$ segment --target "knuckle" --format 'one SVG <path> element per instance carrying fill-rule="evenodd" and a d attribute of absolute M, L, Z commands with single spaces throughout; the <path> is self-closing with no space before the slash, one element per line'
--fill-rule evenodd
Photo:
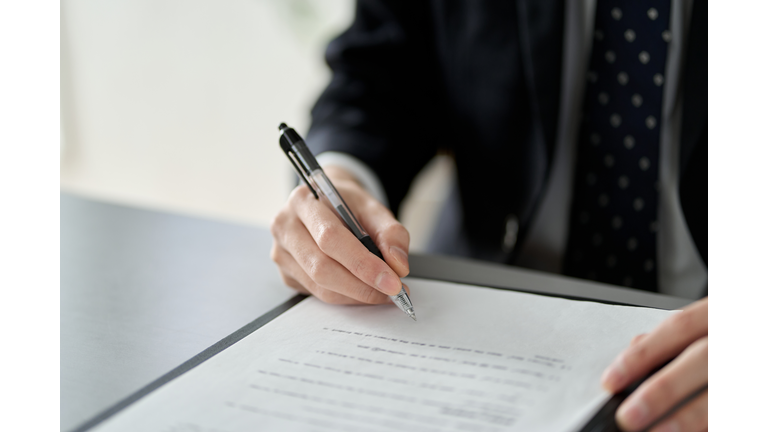
<path fill-rule="evenodd" d="M 321 251 L 327 253 L 332 250 L 337 243 L 339 235 L 344 234 L 340 232 L 340 231 L 338 226 L 329 224 L 322 224 L 318 229 L 316 240 L 316 242 Z"/>
<path fill-rule="evenodd" d="M 650 351 L 648 347 L 642 344 L 638 344 L 630 348 L 626 356 L 626 360 L 629 366 L 633 367 L 639 364 L 644 364 L 649 359 L 650 355 Z"/>
<path fill-rule="evenodd" d="M 280 234 L 282 228 L 286 223 L 287 217 L 287 212 L 283 209 L 276 214 L 271 221 L 270 226 L 270 232 L 274 238 L 278 238 Z"/>
<path fill-rule="evenodd" d="M 699 339 L 690 345 L 689 349 L 691 353 L 697 356 L 702 356 L 707 359 L 708 355 L 708 337 L 703 338 Z"/>
<path fill-rule="evenodd" d="M 641 341 L 645 336 L 645 334 L 639 334 L 635 336 L 631 339 L 630 345 L 635 345 Z"/>
<path fill-rule="evenodd" d="M 320 271 L 320 265 L 318 264 L 318 260 L 311 260 L 308 264 L 306 270 L 307 275 L 313 280 L 315 280 L 317 276 Z"/>
<path fill-rule="evenodd" d="M 328 280 L 330 267 L 330 258 L 318 257 L 310 262 L 308 272 L 307 272 L 311 279 L 317 283 L 323 286 L 323 282 Z"/>
<path fill-rule="evenodd" d="M 673 315 L 670 321 L 670 325 L 678 332 L 684 333 L 688 332 L 693 329 L 695 318 L 693 314 L 688 310 L 685 310 Z"/>
<path fill-rule="evenodd" d="M 300 223 L 299 218 L 289 210 L 285 209 L 277 214 L 270 225 L 270 232 L 273 238 L 276 243 L 287 244 L 288 239 L 296 232 L 297 222 Z"/>
<path fill-rule="evenodd" d="M 278 247 L 274 242 L 270 251 L 270 259 L 274 262 L 278 264 L 279 264 L 280 256 L 279 249 L 278 251 Z"/>
<path fill-rule="evenodd" d="M 661 398 L 667 398 L 671 395 L 675 394 L 676 387 L 673 381 L 670 376 L 665 374 L 658 377 L 653 385 L 655 393 Z"/>
<path fill-rule="evenodd" d="M 294 188 L 289 195 L 288 202 L 292 204 L 296 204 L 301 201 L 307 198 L 311 193 L 309 189 L 305 184 L 301 184 Z"/>
<path fill-rule="evenodd" d="M 394 217 L 390 209 L 389 209 L 384 206 L 378 201 L 369 195 L 365 194 L 363 202 L 361 204 L 361 211 L 372 212 L 383 213 L 388 215 Z"/>

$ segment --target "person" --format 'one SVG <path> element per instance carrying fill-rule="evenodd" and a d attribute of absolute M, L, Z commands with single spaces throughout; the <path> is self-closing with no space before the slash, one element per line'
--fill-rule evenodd
<path fill-rule="evenodd" d="M 507 2 L 408 2 L 359 0 L 352 26 L 329 44 L 325 57 L 334 75 L 313 109 L 307 144 L 384 255 L 385 263 L 370 254 L 305 186 L 296 187 L 271 224 L 274 243 L 271 254 L 286 285 L 326 302 L 341 304 L 380 304 L 399 291 L 401 278 L 408 274 L 409 233 L 395 218 L 414 177 L 438 151 L 450 153 L 456 163 L 457 182 L 437 225 L 430 251 L 529 267 L 629 287 L 694 298 L 706 297 L 707 215 L 707 1 L 657 0 L 646 2 L 623 0 L 576 1 L 546 0 Z M 646 334 L 635 337 L 602 376 L 605 389 L 616 392 L 668 362 L 640 386 L 617 410 L 617 422 L 625 430 L 643 430 L 688 397 L 686 404 L 659 423 L 654 430 L 691 431 L 707 430 L 708 299 L 702 298 Z"/>

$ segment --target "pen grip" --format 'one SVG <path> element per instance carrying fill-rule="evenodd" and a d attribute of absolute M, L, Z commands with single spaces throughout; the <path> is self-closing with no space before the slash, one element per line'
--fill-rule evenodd
<path fill-rule="evenodd" d="M 367 232 L 363 228 L 342 197 L 322 170 L 317 168 L 309 177 L 309 181 L 317 190 L 320 199 L 326 203 L 336 214 L 339 218 L 356 237 L 365 244 L 362 238 L 369 237 Z M 375 248 L 373 242 L 369 243 Z M 375 253 L 369 247 L 368 249 Z"/>
<path fill-rule="evenodd" d="M 313 183 L 316 184 L 321 192 L 322 200 L 326 202 L 336 213 L 341 220 L 367 249 L 383 261 L 385 261 L 381 252 L 372 239 L 362 227 L 339 193 L 325 175 L 323 171 L 318 169 L 310 177 Z"/>
<path fill-rule="evenodd" d="M 330 207 L 347 227 L 369 251 L 384 261 L 383 255 L 349 208 L 344 200 L 320 166 L 314 156 L 309 150 L 303 140 L 294 129 L 288 127 L 285 123 L 281 123 L 279 127 L 281 132 L 280 145 L 300 177 L 305 181 L 316 198 L 321 200 Z"/>

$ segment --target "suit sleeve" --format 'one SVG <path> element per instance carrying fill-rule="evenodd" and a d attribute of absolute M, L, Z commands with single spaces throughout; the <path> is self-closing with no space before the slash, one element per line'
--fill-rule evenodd
<path fill-rule="evenodd" d="M 326 51 L 326 61 L 332 71 L 332 80 L 312 109 L 312 124 L 306 140 L 314 154 L 327 151 L 347 153 L 368 165 L 380 179 L 392 210 L 396 215 L 413 178 L 440 148 L 439 120 L 446 117 L 442 114 L 442 85 L 436 59 L 435 45 L 432 41 L 431 18 L 425 2 L 358 0 L 352 26 L 330 43 Z"/>

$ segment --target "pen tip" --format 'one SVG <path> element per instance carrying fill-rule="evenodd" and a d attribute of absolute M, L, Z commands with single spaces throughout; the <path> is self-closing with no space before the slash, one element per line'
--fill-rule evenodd
<path fill-rule="evenodd" d="M 411 310 L 410 311 L 409 309 L 408 314 L 414 321 L 417 321 L 415 314 L 416 313 Z"/>
<path fill-rule="evenodd" d="M 279 126 L 279 130 L 282 130 L 288 127 L 287 126 L 285 123 L 281 123 Z"/>

